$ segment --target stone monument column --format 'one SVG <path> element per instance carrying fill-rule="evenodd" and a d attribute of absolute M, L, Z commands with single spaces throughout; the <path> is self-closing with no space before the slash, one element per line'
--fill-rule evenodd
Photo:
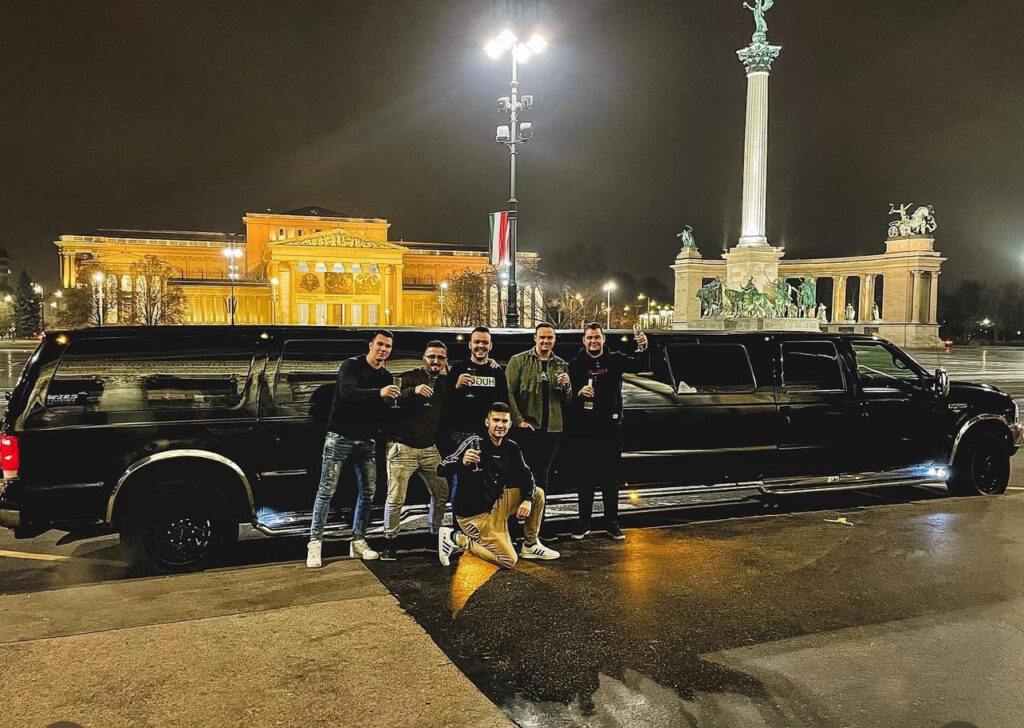
<path fill-rule="evenodd" d="M 780 54 L 781 46 L 768 45 L 765 34 L 759 32 L 754 34 L 751 44 L 736 53 L 746 69 L 747 80 L 742 217 L 742 230 L 739 246 L 767 246 L 765 215 L 766 201 L 768 123 L 768 80 L 772 62 Z"/>

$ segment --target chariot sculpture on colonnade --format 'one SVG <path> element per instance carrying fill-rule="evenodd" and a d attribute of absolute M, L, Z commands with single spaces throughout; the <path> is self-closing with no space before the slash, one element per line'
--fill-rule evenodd
<path fill-rule="evenodd" d="M 739 290 L 727 289 L 721 279 L 715 278 L 702 286 L 695 295 L 701 301 L 701 317 L 726 316 L 732 318 L 802 318 L 815 316 L 816 286 L 814 278 L 806 277 L 802 279 L 799 288 L 795 288 L 784 278 L 766 282 L 765 292 L 759 291 L 752 278 Z"/>

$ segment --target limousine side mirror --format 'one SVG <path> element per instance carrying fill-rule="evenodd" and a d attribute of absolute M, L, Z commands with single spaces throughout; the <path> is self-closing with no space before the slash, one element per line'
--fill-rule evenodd
<path fill-rule="evenodd" d="M 939 367 L 935 371 L 933 382 L 933 389 L 936 396 L 943 398 L 949 395 L 950 383 L 948 372 L 943 368 Z"/>

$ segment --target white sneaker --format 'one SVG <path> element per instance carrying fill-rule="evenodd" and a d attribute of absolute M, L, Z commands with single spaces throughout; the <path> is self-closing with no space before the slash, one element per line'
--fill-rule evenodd
<path fill-rule="evenodd" d="M 322 567 L 321 553 L 322 545 L 322 541 L 315 540 L 309 542 L 307 548 L 307 553 L 306 566 L 311 569 Z"/>
<path fill-rule="evenodd" d="M 544 545 L 539 541 L 529 546 L 524 542 L 520 552 L 520 557 L 524 559 L 537 560 L 552 560 L 560 558 L 560 553 Z"/>
<path fill-rule="evenodd" d="M 458 543 L 454 535 L 454 529 L 447 527 L 440 527 L 438 534 L 438 553 L 440 562 L 446 567 L 450 565 L 450 558 L 451 556 L 464 550 Z"/>
<path fill-rule="evenodd" d="M 350 541 L 350 550 L 349 554 L 350 558 L 359 558 L 363 560 L 375 560 L 379 558 L 379 554 L 371 548 L 365 539 L 359 539 Z"/>

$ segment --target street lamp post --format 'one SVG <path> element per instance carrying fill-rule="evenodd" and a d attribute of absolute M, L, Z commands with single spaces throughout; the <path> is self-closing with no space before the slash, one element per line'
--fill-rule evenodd
<path fill-rule="evenodd" d="M 606 306 L 606 312 L 607 316 L 606 323 L 606 329 L 610 329 L 611 317 L 611 292 L 616 289 L 616 284 L 612 281 L 608 281 L 601 287 L 606 293 L 607 297 Z"/>
<path fill-rule="evenodd" d="M 236 261 L 243 256 L 243 251 L 237 247 L 236 235 L 233 233 L 227 233 L 228 246 L 221 251 L 228 260 L 228 277 L 230 281 L 230 298 L 229 302 L 230 310 L 230 325 L 235 326 L 235 313 L 237 305 L 235 293 L 235 282 L 239 277 L 239 268 Z"/>
<path fill-rule="evenodd" d="M 448 284 L 446 281 L 442 281 L 439 286 L 439 299 L 440 321 L 442 328 L 444 325 L 444 300 L 445 292 L 448 288 Z"/>
<path fill-rule="evenodd" d="M 104 322 L 103 299 L 103 289 L 105 278 L 104 274 L 101 272 L 97 272 L 92 275 L 93 282 L 97 284 L 97 297 L 98 301 L 97 308 L 97 325 L 102 326 Z"/>
<path fill-rule="evenodd" d="M 44 293 L 43 288 L 38 284 L 34 284 L 33 289 L 34 293 L 39 297 L 40 327 L 41 331 L 45 331 L 45 306 Z"/>
<path fill-rule="evenodd" d="M 517 229 L 516 164 L 518 146 L 533 138 L 532 123 L 520 121 L 519 116 L 521 111 L 533 108 L 533 95 L 519 95 L 518 64 L 526 61 L 533 55 L 542 51 L 547 45 L 546 41 L 540 34 L 534 34 L 527 43 L 521 43 L 511 30 L 506 29 L 485 46 L 485 50 L 490 57 L 495 59 L 510 50 L 511 67 L 510 96 L 498 98 L 499 111 L 509 115 L 509 124 L 497 126 L 495 141 L 508 147 L 510 158 L 510 188 L 508 217 L 509 277 L 507 293 L 506 327 L 519 328 L 520 321 L 516 275 Z"/>
<path fill-rule="evenodd" d="M 271 277 L 270 282 L 272 287 L 271 292 L 271 321 L 272 325 L 276 325 L 276 311 L 278 298 L 277 287 L 279 283 L 279 279 L 276 277 Z"/>

